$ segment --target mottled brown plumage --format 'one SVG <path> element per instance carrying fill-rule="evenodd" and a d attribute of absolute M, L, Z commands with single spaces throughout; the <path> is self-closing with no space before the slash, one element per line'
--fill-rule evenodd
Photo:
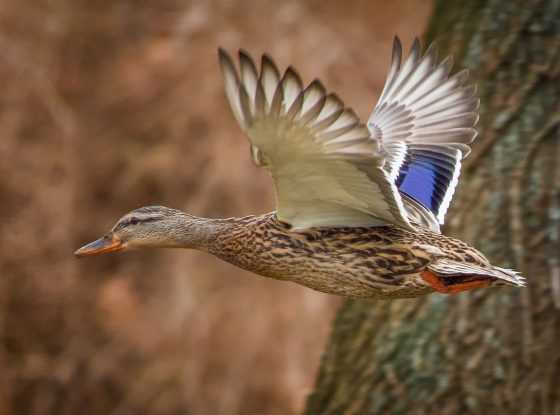
<path fill-rule="evenodd" d="M 462 241 L 419 228 L 413 232 L 394 226 L 367 227 L 316 228 L 292 231 L 288 225 L 278 221 L 274 213 L 265 215 L 223 220 L 220 225 L 221 231 L 213 236 L 208 245 L 208 251 L 218 257 L 239 267 L 267 277 L 295 282 L 322 292 L 356 298 L 401 298 L 412 297 L 433 292 L 433 288 L 421 276 L 422 271 L 430 271 L 432 265 L 444 259 L 477 265 L 491 273 L 493 267 L 482 254 Z M 489 284 L 503 285 L 504 281 L 497 278 L 491 279 L 485 278 Z"/>
<path fill-rule="evenodd" d="M 412 297 L 432 292 L 453 293 L 473 288 L 497 285 L 523 286 L 524 280 L 516 272 L 491 265 L 481 253 L 463 242 L 440 234 L 440 228 L 458 180 L 462 158 L 470 151 L 469 145 L 476 135 L 479 101 L 465 71 L 450 76 L 451 59 L 439 61 L 433 47 L 422 56 L 419 41 L 414 42 L 410 55 L 403 64 L 401 42 L 396 38 L 388 79 L 380 99 L 366 125 L 336 95 L 328 93 L 317 79 L 304 88 L 301 79 L 291 66 L 282 75 L 269 56 L 262 56 L 260 72 L 251 58 L 242 50 L 239 55 L 239 73 L 227 52 L 220 50 L 219 55 L 227 96 L 235 117 L 250 139 L 251 153 L 256 164 L 269 170 L 275 182 L 277 211 L 264 215 L 229 219 L 198 218 L 177 210 L 157 206 L 140 208 L 124 216 L 106 236 L 78 250 L 75 255 L 83 256 L 137 247 L 191 248 L 206 251 L 239 267 L 267 277 L 295 282 L 322 292 L 357 298 L 397 298 Z"/>

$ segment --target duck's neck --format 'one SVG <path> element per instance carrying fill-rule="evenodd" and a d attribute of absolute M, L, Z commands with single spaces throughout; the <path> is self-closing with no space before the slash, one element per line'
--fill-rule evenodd
<path fill-rule="evenodd" d="M 245 269 L 259 273 L 260 255 L 270 250 L 265 247 L 264 241 L 267 231 L 276 223 L 273 213 L 262 215 L 223 219 L 214 219 L 196 218 L 195 225 L 198 229 L 196 241 L 186 241 L 189 246 L 183 245 L 213 254 L 223 260 Z"/>
<path fill-rule="evenodd" d="M 189 248 L 207 252 L 225 261 L 244 269 L 263 275 L 270 276 L 275 273 L 271 272 L 269 261 L 270 245 L 270 238 L 279 233 L 283 225 L 276 221 L 274 213 L 269 213 L 263 215 L 224 219 L 211 219 L 192 216 L 187 214 L 181 215 L 180 223 L 175 223 L 173 227 L 166 232 L 167 239 L 170 243 L 164 246 L 171 247 Z"/>
<path fill-rule="evenodd" d="M 178 221 L 165 230 L 166 238 L 169 243 L 167 246 L 180 248 L 195 249 L 208 252 L 222 234 L 227 233 L 231 226 L 231 221 L 222 219 L 213 219 L 195 216 L 184 213 L 182 213 Z"/>

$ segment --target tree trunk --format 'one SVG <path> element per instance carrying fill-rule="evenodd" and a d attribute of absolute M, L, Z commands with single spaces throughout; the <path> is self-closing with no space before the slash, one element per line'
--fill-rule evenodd
<path fill-rule="evenodd" d="M 525 289 L 508 288 L 479 290 L 454 296 L 431 295 L 417 300 L 369 301 L 346 301 L 335 319 L 332 336 L 323 358 L 315 389 L 308 401 L 306 414 L 411 414 L 426 413 L 449 414 L 560 414 L 560 88 L 560 2 L 556 0 L 529 1 L 525 0 L 437 0 L 427 35 L 428 43 L 438 38 L 441 55 L 453 54 L 458 67 L 469 67 L 478 82 L 481 100 L 480 135 L 463 167 L 461 185 L 456 195 L 445 232 L 469 242 L 484 252 L 497 265 L 518 269 L 529 281 Z"/>

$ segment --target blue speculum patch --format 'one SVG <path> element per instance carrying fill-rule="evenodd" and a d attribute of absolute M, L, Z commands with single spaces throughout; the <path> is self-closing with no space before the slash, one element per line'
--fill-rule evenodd
<path fill-rule="evenodd" d="M 437 216 L 443 200 L 453 178 L 453 174 L 455 169 L 455 161 L 448 156 L 430 151 L 426 150 L 411 150 L 408 154 L 401 168 L 396 183 L 399 190 L 412 198 L 434 213 Z"/>

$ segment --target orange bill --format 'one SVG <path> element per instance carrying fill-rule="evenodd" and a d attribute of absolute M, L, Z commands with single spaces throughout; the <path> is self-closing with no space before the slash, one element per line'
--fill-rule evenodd
<path fill-rule="evenodd" d="M 81 257 L 95 255 L 122 250 L 125 246 L 120 239 L 113 235 L 107 235 L 80 248 L 73 253 L 78 257 Z"/>

